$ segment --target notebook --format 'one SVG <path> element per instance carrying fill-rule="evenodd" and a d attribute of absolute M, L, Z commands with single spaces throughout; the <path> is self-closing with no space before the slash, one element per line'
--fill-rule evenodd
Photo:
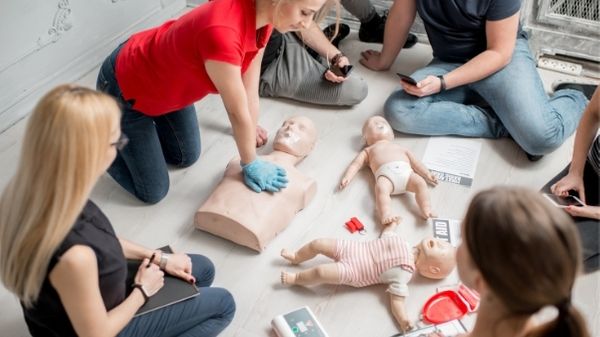
<path fill-rule="evenodd" d="M 155 295 L 151 296 L 147 302 L 136 312 L 135 316 L 139 316 L 167 306 L 180 302 L 199 295 L 199 290 L 195 285 L 165 273 L 164 280 L 164 285 Z M 127 284 L 132 284 L 141 262 L 140 260 L 128 260 L 127 263 L 128 273 Z M 158 249 L 166 253 L 173 253 L 173 252 L 170 246 L 166 246 Z"/>

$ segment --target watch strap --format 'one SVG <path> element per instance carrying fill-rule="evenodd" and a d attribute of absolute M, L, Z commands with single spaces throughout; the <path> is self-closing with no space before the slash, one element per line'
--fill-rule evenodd
<path fill-rule="evenodd" d="M 159 263 L 159 267 L 161 270 L 165 270 L 169 258 L 169 254 L 162 251 Z"/>
<path fill-rule="evenodd" d="M 132 285 L 132 288 L 137 289 L 135 288 L 139 289 L 144 298 L 144 304 L 147 303 L 150 297 L 148 293 L 143 285 L 138 283 L 136 283 Z"/>
<path fill-rule="evenodd" d="M 437 76 L 440 80 L 440 92 L 442 92 L 446 90 L 446 85 L 445 80 L 443 75 L 439 75 Z"/>

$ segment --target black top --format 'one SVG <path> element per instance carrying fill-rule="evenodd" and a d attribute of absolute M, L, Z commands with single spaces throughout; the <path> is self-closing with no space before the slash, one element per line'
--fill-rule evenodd
<path fill-rule="evenodd" d="M 592 145 L 588 154 L 588 160 L 593 168 L 597 175 L 600 176 L 600 136 L 597 136 L 594 141 Z"/>
<path fill-rule="evenodd" d="M 494 21 L 508 18 L 517 12 L 521 6 L 521 0 L 417 0 L 417 10 L 423 21 L 435 57 L 447 62 L 454 62 L 461 63 L 469 60 L 485 50 L 487 46 L 485 27 L 486 21 Z M 521 29 L 519 26 L 519 34 Z"/>
<path fill-rule="evenodd" d="M 263 74 L 267 67 L 276 59 L 279 54 L 281 46 L 283 42 L 283 37 L 281 33 L 276 30 L 273 30 L 269 40 L 266 44 L 265 49 L 261 63 L 261 74 Z"/>
<path fill-rule="evenodd" d="M 71 230 L 52 256 L 40 294 L 33 308 L 27 309 L 21 304 L 30 333 L 35 337 L 42 336 L 46 337 L 53 336 L 62 337 L 77 336 L 57 293 L 50 283 L 48 275 L 65 252 L 75 245 L 84 245 L 93 249 L 95 253 L 98 267 L 100 292 L 106 309 L 110 310 L 125 300 L 127 265 L 122 248 L 108 219 L 92 201 L 88 201 Z"/>

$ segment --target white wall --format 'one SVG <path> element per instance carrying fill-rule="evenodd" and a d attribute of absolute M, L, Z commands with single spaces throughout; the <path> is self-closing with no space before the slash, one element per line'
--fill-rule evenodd
<path fill-rule="evenodd" d="M 186 0 L 0 0 L 0 132 L 2 132 L 29 113 L 37 100 L 47 91 L 59 83 L 73 82 L 97 66 L 119 42 L 124 40 L 133 32 L 156 25 L 186 7 Z"/>

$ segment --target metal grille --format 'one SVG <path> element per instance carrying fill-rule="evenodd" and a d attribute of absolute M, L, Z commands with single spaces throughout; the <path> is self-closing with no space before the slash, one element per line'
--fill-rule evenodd
<path fill-rule="evenodd" d="M 600 0 L 551 0 L 548 12 L 548 14 L 560 15 L 563 16 L 596 22 L 599 22 Z"/>

